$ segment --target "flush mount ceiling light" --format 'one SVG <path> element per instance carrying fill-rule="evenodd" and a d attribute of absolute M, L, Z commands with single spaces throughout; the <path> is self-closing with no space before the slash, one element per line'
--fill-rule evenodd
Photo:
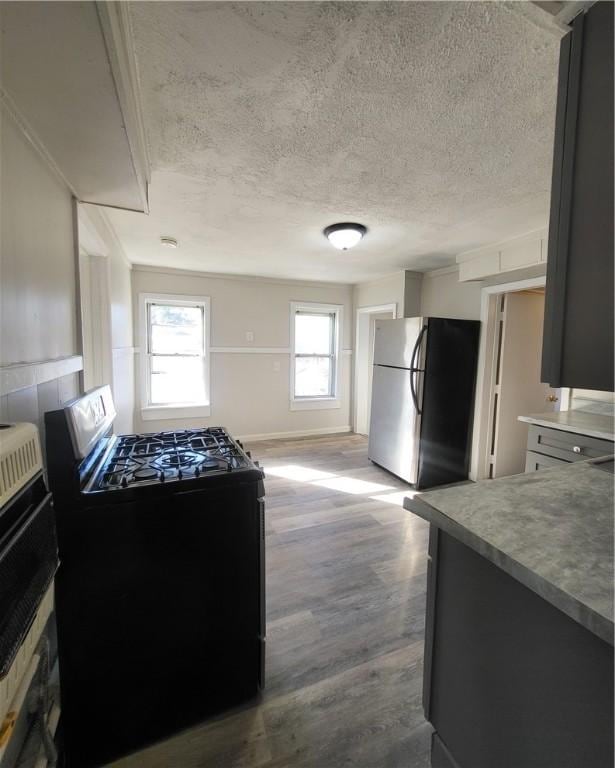
<path fill-rule="evenodd" d="M 167 236 L 161 236 L 160 239 L 161 244 L 166 247 L 175 249 L 178 248 L 178 242 L 175 238 Z"/>
<path fill-rule="evenodd" d="M 356 223 L 338 223 L 326 227 L 323 231 L 323 233 L 334 247 L 340 250 L 346 250 L 353 247 L 358 244 L 367 231 L 366 226 Z"/>

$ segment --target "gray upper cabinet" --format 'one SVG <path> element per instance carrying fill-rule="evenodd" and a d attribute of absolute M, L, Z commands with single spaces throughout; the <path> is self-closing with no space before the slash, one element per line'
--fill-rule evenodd
<path fill-rule="evenodd" d="M 561 46 L 549 234 L 542 372 L 542 380 L 554 387 L 573 387 L 612 391 L 614 387 L 613 286 L 614 237 L 613 232 L 613 2 L 598 2 L 574 20 L 572 31 L 563 38 Z"/>

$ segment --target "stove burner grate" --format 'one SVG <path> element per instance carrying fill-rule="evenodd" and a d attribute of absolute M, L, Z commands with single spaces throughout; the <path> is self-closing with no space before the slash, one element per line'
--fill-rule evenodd
<path fill-rule="evenodd" d="M 249 462 L 239 447 L 222 428 L 196 429 L 132 435 L 120 437 L 113 455 L 102 472 L 99 487 L 125 487 L 136 483 L 157 480 L 196 478 L 211 471 L 229 471 L 249 466 Z"/>
<path fill-rule="evenodd" d="M 214 457 L 195 452 L 187 448 L 166 448 L 151 461 L 151 465 L 162 470 L 170 468 L 184 470 L 198 466 L 218 467 L 219 464 Z"/>

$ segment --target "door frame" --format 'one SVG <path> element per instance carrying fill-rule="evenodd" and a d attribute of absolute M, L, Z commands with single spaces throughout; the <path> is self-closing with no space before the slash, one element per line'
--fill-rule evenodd
<path fill-rule="evenodd" d="M 470 479 L 474 481 L 482 480 L 488 478 L 488 453 L 487 453 L 492 415 L 490 407 L 491 396 L 496 370 L 497 353 L 498 297 L 507 293 L 546 286 L 546 275 L 537 277 L 482 287 L 480 316 L 481 326 L 478 361 L 478 368 L 471 456 Z"/>
<path fill-rule="evenodd" d="M 359 419 L 358 416 L 360 401 L 358 396 L 360 389 L 361 374 L 363 367 L 368 364 L 369 356 L 369 324 L 368 327 L 367 339 L 363 339 L 361 320 L 367 315 L 376 314 L 384 312 L 391 312 L 395 320 L 398 316 L 398 306 L 396 302 L 385 304 L 364 306 L 356 309 L 355 318 L 355 344 L 354 367 L 353 394 L 353 430 L 356 432 Z"/>

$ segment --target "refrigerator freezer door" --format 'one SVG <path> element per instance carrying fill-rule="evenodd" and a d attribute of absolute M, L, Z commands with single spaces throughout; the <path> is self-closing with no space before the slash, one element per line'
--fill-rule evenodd
<path fill-rule="evenodd" d="M 373 372 L 371 416 L 368 450 L 368 455 L 371 460 L 409 483 L 415 483 L 417 478 L 420 426 L 420 418 L 414 406 L 410 386 L 410 370 L 375 365 Z"/>
<path fill-rule="evenodd" d="M 374 365 L 383 365 L 401 368 L 410 368 L 414 348 L 424 322 L 422 317 L 385 320 L 376 321 L 375 326 L 374 349 Z"/>

